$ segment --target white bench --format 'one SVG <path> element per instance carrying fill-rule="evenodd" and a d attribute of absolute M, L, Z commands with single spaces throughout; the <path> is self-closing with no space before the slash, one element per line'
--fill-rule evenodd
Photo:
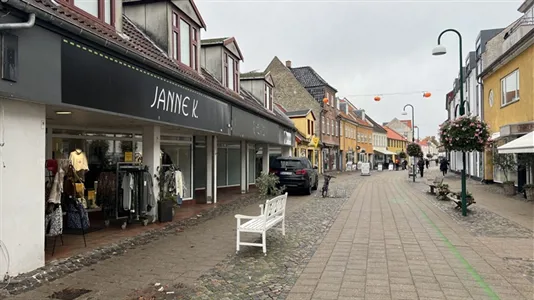
<path fill-rule="evenodd" d="M 268 200 L 264 204 L 260 204 L 261 214 L 257 216 L 247 216 L 238 214 L 234 216 L 237 220 L 237 227 L 236 234 L 237 232 L 236 245 L 236 253 L 238 253 L 241 245 L 246 246 L 254 246 L 263 248 L 263 252 L 266 256 L 266 232 L 281 222 L 282 228 L 282 235 L 285 235 L 285 210 L 287 199 L 287 192 L 284 194 Z M 262 236 L 262 243 L 257 243 L 241 242 L 240 235 L 242 232 L 251 233 L 260 233 Z M 249 220 L 242 224 L 241 225 L 241 220 Z"/>
<path fill-rule="evenodd" d="M 435 194 L 435 191 L 433 191 L 443 183 L 444 177 L 440 176 L 436 176 L 434 180 L 427 179 L 427 183 L 425 183 L 429 186 L 430 190 L 429 193 L 433 195 Z"/>

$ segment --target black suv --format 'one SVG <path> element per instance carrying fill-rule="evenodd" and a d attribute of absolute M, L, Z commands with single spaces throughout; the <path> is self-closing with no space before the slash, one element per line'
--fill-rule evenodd
<path fill-rule="evenodd" d="M 316 190 L 318 186 L 318 176 L 317 167 L 313 167 L 307 158 L 299 157 L 279 157 L 271 161 L 270 172 L 278 176 L 280 182 L 279 186 L 285 186 L 287 190 L 298 190 L 303 191 L 308 195 L 312 193 L 312 190 Z"/>

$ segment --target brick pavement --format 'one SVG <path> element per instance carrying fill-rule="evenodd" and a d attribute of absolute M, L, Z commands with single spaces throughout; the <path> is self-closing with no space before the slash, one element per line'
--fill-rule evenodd
<path fill-rule="evenodd" d="M 230 213 L 205 222 L 179 233 L 130 250 L 126 253 L 101 262 L 39 287 L 34 290 L 12 297 L 16 299 L 49 300 L 49 295 L 66 288 L 87 289 L 92 291 L 75 300 L 102 299 L 132 299 L 132 292 L 159 283 L 173 285 L 179 283 L 190 287 L 194 286 L 198 277 L 227 257 L 235 254 L 235 221 L 234 214 Z M 288 214 L 297 210 L 313 196 L 296 196 L 288 198 L 287 207 Z M 253 204 L 238 210 L 241 214 L 250 215 L 259 214 L 259 208 L 257 204 Z"/>
<path fill-rule="evenodd" d="M 534 290 L 532 285 L 522 273 L 510 268 L 509 264 L 486 244 L 482 238 L 473 235 L 431 202 L 431 197 L 421 192 L 421 184 L 409 182 L 405 172 L 384 172 L 375 174 L 360 184 L 350 199 L 344 206 L 338 218 L 297 281 L 287 299 L 496 299 L 532 299 Z"/>

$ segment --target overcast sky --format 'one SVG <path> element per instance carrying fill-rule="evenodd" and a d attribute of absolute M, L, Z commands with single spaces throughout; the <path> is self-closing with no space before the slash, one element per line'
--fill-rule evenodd
<path fill-rule="evenodd" d="M 446 119 L 444 99 L 459 71 L 458 52 L 458 38 L 449 32 L 441 40 L 449 51 L 447 55 L 435 57 L 430 54 L 436 44 L 439 33 L 446 28 L 455 28 L 463 34 L 464 59 L 469 51 L 474 51 L 476 38 L 480 30 L 505 27 L 522 15 L 517 10 L 522 1 L 505 0 L 497 1 L 453 0 L 431 1 L 373 0 L 369 1 L 347 0 L 332 0 L 328 1 L 302 0 L 196 0 L 197 5 L 207 25 L 207 32 L 202 32 L 202 38 L 235 36 L 245 59 L 240 71 L 264 70 L 275 55 L 283 61 L 291 60 L 294 66 L 311 66 L 331 85 L 338 90 L 338 96 L 348 98 L 359 108 L 364 108 L 371 117 L 380 123 L 390 121 L 393 117 L 410 118 L 400 114 L 404 105 L 411 102 L 415 108 L 415 124 L 421 127 L 421 136 L 436 135 L 438 125 Z M 380 102 L 373 101 L 373 94 L 399 93 L 421 91 L 421 92 L 407 95 L 383 95 Z M 422 98 L 422 91 L 430 91 L 433 96 L 427 100 Z"/>

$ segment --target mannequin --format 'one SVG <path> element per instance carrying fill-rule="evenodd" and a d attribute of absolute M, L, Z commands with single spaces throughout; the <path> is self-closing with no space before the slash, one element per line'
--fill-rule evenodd
<path fill-rule="evenodd" d="M 79 148 L 77 148 L 69 154 L 69 159 L 77 174 L 82 180 L 85 178 L 85 172 L 89 170 L 87 158 L 84 152 Z"/>

